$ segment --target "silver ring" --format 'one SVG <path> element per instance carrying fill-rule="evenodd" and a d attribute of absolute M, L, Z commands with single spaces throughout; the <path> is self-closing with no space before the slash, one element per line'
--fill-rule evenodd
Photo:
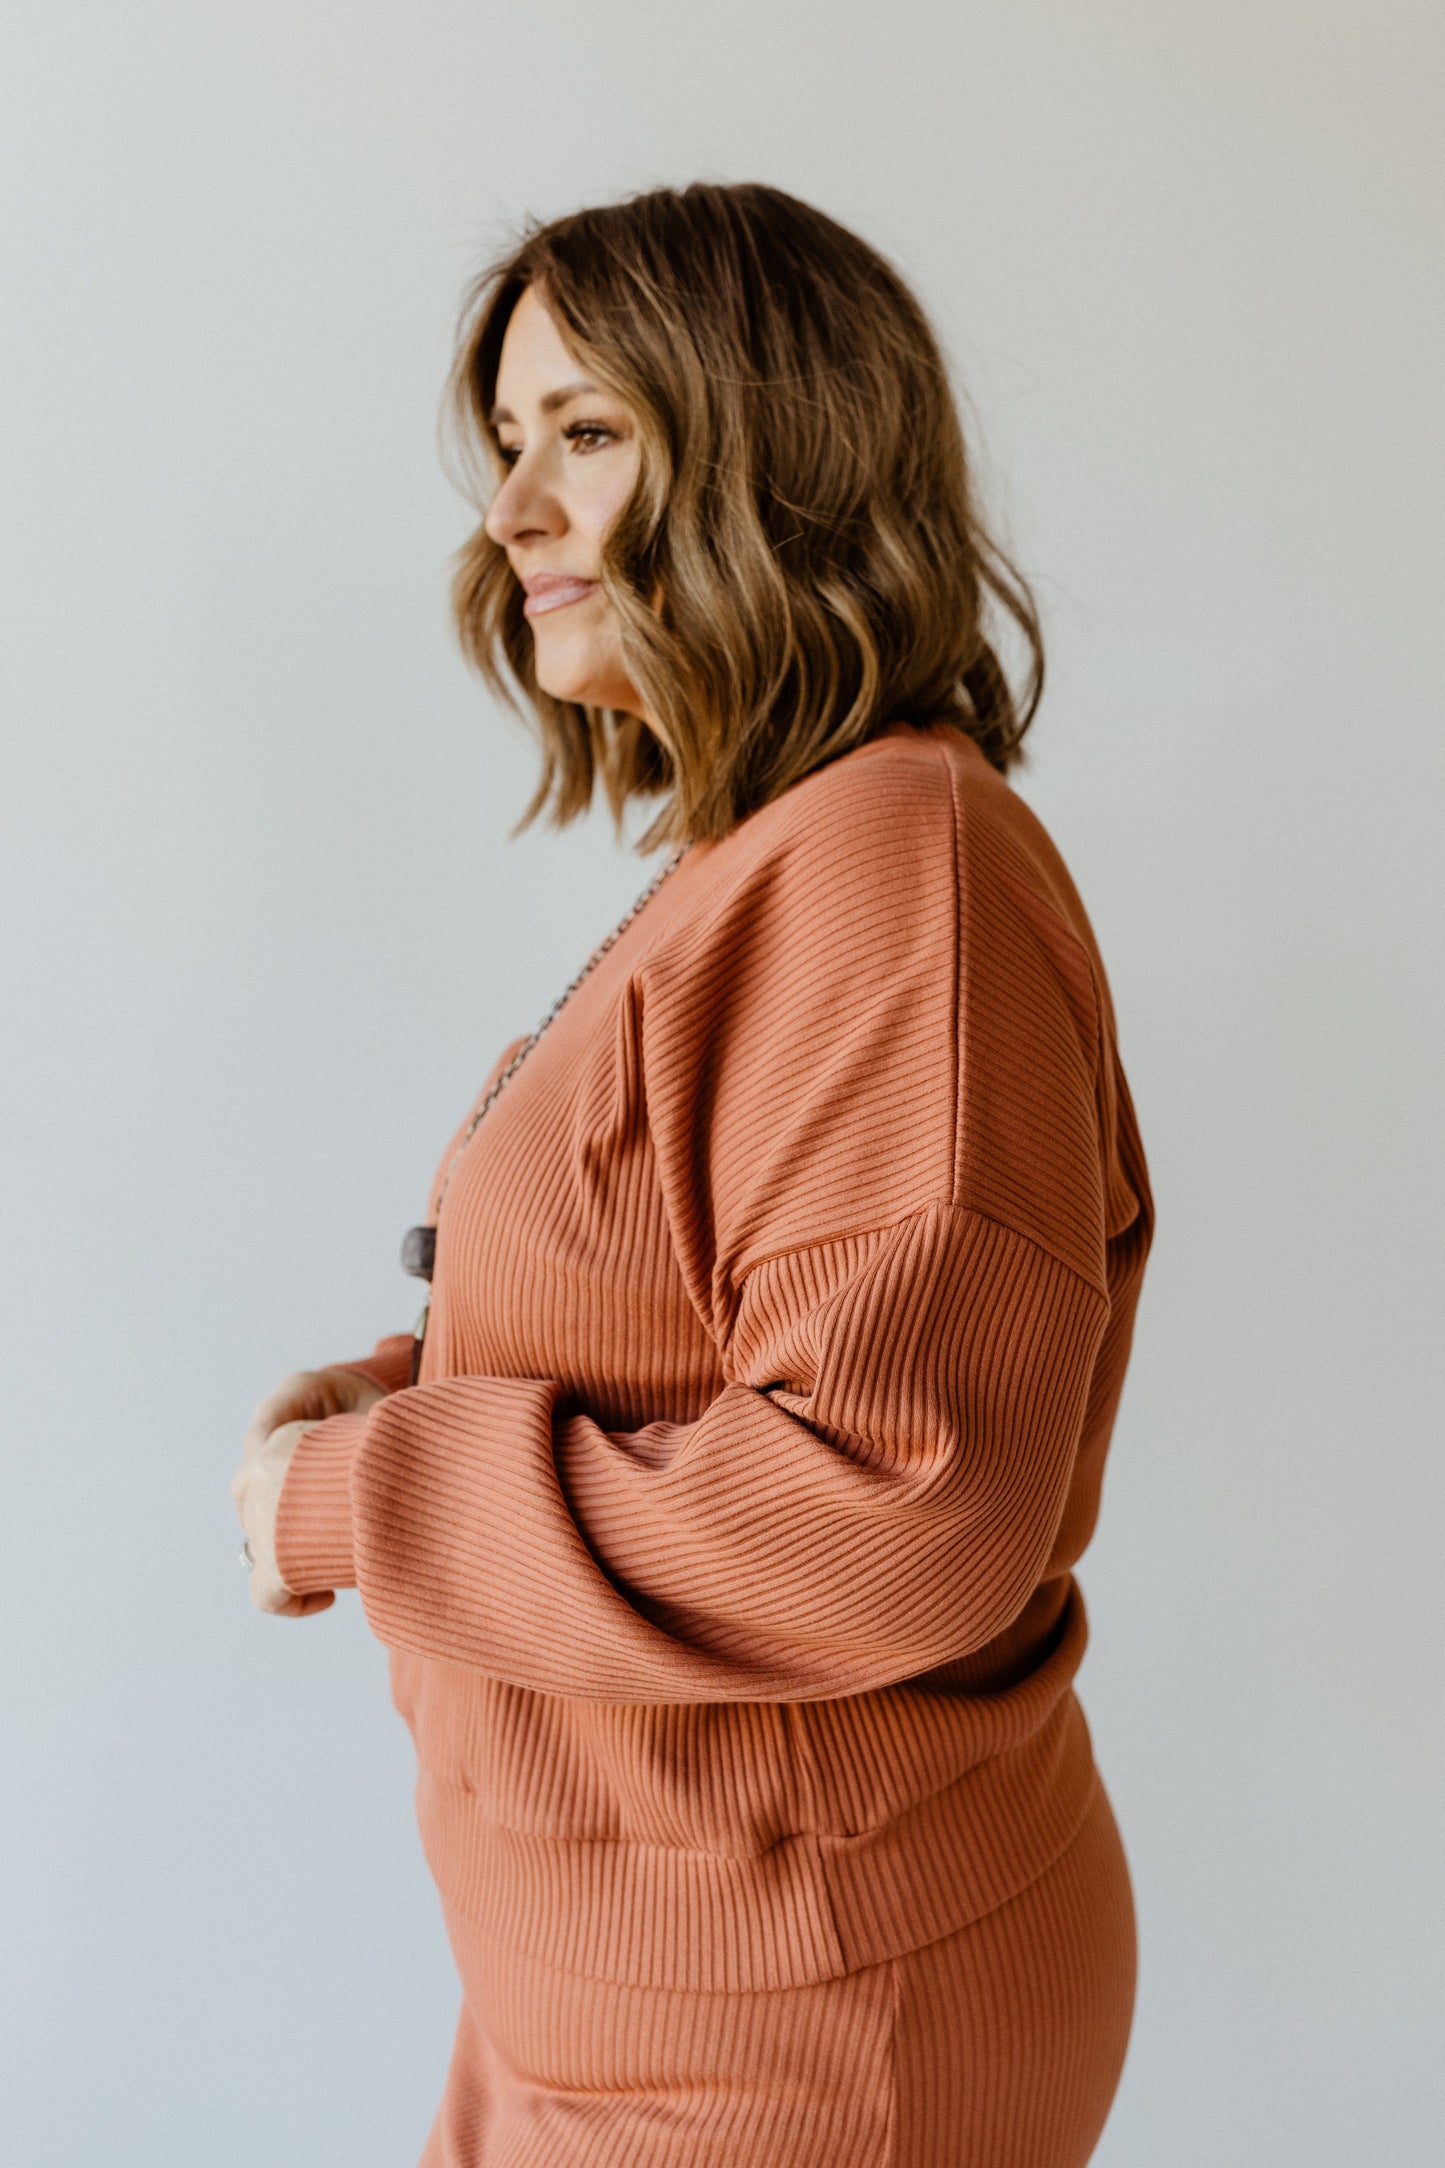
<path fill-rule="evenodd" d="M 248 1573 L 252 1572 L 256 1562 L 252 1553 L 248 1536 L 243 1541 L 239 1556 Z"/>

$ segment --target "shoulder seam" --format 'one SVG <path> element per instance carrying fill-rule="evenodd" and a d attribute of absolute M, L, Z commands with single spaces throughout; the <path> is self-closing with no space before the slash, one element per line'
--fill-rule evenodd
<path fill-rule="evenodd" d="M 942 1212 L 959 1219 L 970 1219 L 995 1228 L 1048 1259 L 1107 1303 L 1109 1299 L 1107 1289 L 1069 1260 L 1031 1234 L 978 1208 L 949 1198 L 928 1199 L 891 1220 L 848 1229 L 767 1253 L 749 1264 L 737 1283 L 738 1295 L 757 1272 L 795 1257 L 826 1251 L 850 1242 L 863 1242 L 874 1236 L 893 1236 L 932 1213 Z"/>
<path fill-rule="evenodd" d="M 754 851 L 733 871 L 710 901 L 692 918 L 671 919 L 659 927 L 651 940 L 631 968 L 634 976 L 668 937 L 685 929 L 696 937 L 706 939 L 747 881 L 765 867 L 786 862 L 795 838 L 785 832 L 781 837 L 758 843 Z M 956 781 L 941 743 L 920 736 L 920 745 L 943 765 L 948 786 L 950 815 L 954 845 L 955 872 L 957 876 L 959 823 L 956 799 Z M 801 780 L 806 783 L 842 767 L 847 759 L 872 752 L 888 744 L 884 738 L 874 738 Z M 748 822 L 743 823 L 721 842 L 720 849 L 744 835 Z M 754 820 L 785 801 L 781 798 L 760 809 Z"/>

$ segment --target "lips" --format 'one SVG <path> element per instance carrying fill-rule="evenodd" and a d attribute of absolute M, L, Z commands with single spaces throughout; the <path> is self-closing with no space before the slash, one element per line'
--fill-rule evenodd
<path fill-rule="evenodd" d="M 596 591 L 600 583 L 596 580 L 545 572 L 528 575 L 523 583 L 526 591 L 525 616 L 534 618 L 585 599 Z"/>

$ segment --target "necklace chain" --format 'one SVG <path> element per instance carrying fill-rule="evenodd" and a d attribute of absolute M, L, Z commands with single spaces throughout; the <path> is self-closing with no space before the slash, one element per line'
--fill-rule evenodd
<path fill-rule="evenodd" d="M 457 1167 L 479 1125 L 507 1085 L 576 992 L 591 975 L 680 863 L 689 845 L 681 844 L 652 878 L 625 915 L 601 941 L 531 1033 L 518 1048 L 484 1094 L 450 1160 L 437 1195 L 432 1224 L 437 1223 L 443 1201 Z"/>

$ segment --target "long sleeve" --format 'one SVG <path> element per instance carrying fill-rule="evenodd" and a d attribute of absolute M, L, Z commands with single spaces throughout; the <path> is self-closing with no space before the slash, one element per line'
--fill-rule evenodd
<path fill-rule="evenodd" d="M 537 1690 L 614 1701 L 825 1698 L 887 1684 L 985 1644 L 1013 1618 L 1037 1583 L 1056 1529 L 1106 1306 L 1098 1292 L 1026 1241 L 976 1215 L 941 1206 L 880 1235 L 789 1255 L 750 1278 L 735 1342 L 742 1369 L 696 1423 L 611 1436 L 544 1381 L 452 1378 L 391 1397 L 369 1415 L 317 1426 L 307 1487 L 294 1496 L 286 1579 L 300 1566 L 301 1497 L 317 1498 L 349 1458 L 354 1569 L 374 1631 L 389 1646 L 447 1658 Z"/>
<path fill-rule="evenodd" d="M 1018 1615 L 1043 1574 L 1063 1513 L 1111 1305 L 1107 1245 L 1138 1208 L 1118 1179 L 1101 1076 L 1101 1013 L 1083 948 L 997 822 L 964 821 L 934 761 L 903 768 L 893 796 L 855 771 L 852 800 L 766 847 L 633 974 L 620 1005 L 618 1074 L 634 1074 L 677 1265 L 717 1347 L 721 1386 L 696 1419 L 616 1431 L 555 1377 L 456 1375 L 392 1393 L 364 1418 L 338 1417 L 303 1436 L 283 1493 L 278 1556 L 292 1588 L 356 1584 L 380 1640 L 549 1694 L 623 1702 L 823 1699 L 868 1691 L 983 1647 Z M 902 830 L 909 843 L 909 908 L 876 838 Z"/>

